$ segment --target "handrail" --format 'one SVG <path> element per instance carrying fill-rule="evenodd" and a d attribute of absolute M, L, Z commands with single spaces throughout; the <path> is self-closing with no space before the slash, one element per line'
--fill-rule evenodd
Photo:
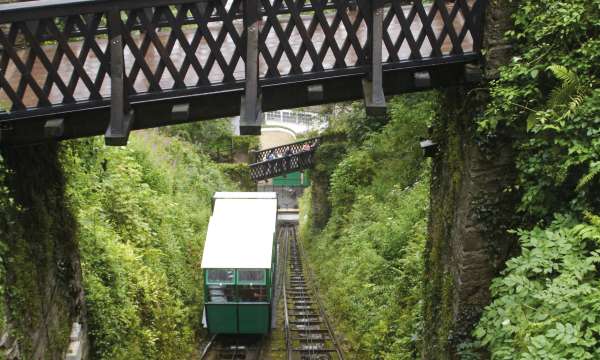
<path fill-rule="evenodd" d="M 251 151 L 251 156 L 255 163 L 259 163 L 271 160 L 265 160 L 266 155 L 271 152 L 279 153 L 283 150 L 288 148 L 292 148 L 296 147 L 297 149 L 300 145 L 309 144 L 314 146 L 318 146 L 321 138 L 319 137 L 310 138 L 278 146 L 257 151 Z M 296 151 L 295 154 L 302 152 L 303 151 Z"/>
<path fill-rule="evenodd" d="M 122 10 L 128 10 L 132 9 L 193 3 L 202 4 L 206 4 L 212 1 L 221 1 L 219 0 L 146 0 L 142 2 L 134 0 L 37 0 L 14 3 L 0 4 L 0 23 L 5 23 L 19 21 L 23 21 L 60 16 L 65 16 L 105 11 L 115 8 Z M 283 2 L 280 7 L 275 10 L 280 14 L 290 13 L 290 9 Z M 310 2 L 302 6 L 299 11 L 309 11 L 315 9 Z M 322 6 L 324 10 L 337 8 L 331 0 Z M 194 23 L 193 18 L 186 17 L 182 22 L 183 25 Z M 267 14 L 262 8 L 258 13 L 264 16 Z M 243 15 L 239 13 L 239 19 Z"/>
<path fill-rule="evenodd" d="M 250 174 L 253 180 L 258 181 L 267 179 L 312 167 L 314 160 L 314 149 L 307 151 L 303 151 L 287 156 L 255 163 L 249 165 L 250 169 Z"/>
<path fill-rule="evenodd" d="M 315 151 L 312 149 L 310 150 L 306 150 L 297 152 L 290 155 L 276 158 L 269 160 L 264 160 L 250 164 L 250 166 L 253 166 L 275 162 L 277 160 L 284 160 L 295 156 L 299 156 L 305 154 L 312 153 Z"/>
<path fill-rule="evenodd" d="M 307 142 L 311 142 L 315 140 L 319 141 L 322 138 L 320 137 L 313 137 L 315 138 L 310 138 L 282 145 L 277 146 L 256 151 L 252 151 L 258 153 L 286 147 L 295 145 L 299 144 L 303 144 Z"/>
<path fill-rule="evenodd" d="M 35 1 L 29 1 L 5 4 L 0 5 L 0 23 L 4 23 L 22 21 L 42 19 L 60 16 L 65 16 L 101 12 L 117 9 L 124 10 L 172 5 L 175 4 L 202 3 L 207 3 L 215 0 L 146 0 L 142 2 L 135 0 L 37 0 Z"/>

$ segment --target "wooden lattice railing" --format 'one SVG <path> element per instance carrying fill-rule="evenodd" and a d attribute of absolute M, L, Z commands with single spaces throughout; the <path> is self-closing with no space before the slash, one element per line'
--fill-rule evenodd
<path fill-rule="evenodd" d="M 251 158 L 253 162 L 262 162 L 267 160 L 270 153 L 275 157 L 283 157 L 286 153 L 290 154 L 294 154 L 299 153 L 305 151 L 305 146 L 309 146 L 311 150 L 315 148 L 319 145 L 320 138 L 311 138 L 275 147 L 265 149 L 258 151 L 253 151 L 251 154 Z"/>
<path fill-rule="evenodd" d="M 252 164 L 250 166 L 252 179 L 256 181 L 264 180 L 272 178 L 293 172 L 311 168 L 313 165 L 313 160 L 314 150 L 302 152 L 288 156 L 283 157 Z"/>
<path fill-rule="evenodd" d="M 252 179 L 256 181 L 268 179 L 293 172 L 307 169 L 313 167 L 313 155 L 319 144 L 320 138 L 312 138 L 301 141 L 280 146 L 262 150 L 251 154 L 254 163 L 250 165 Z"/>
<path fill-rule="evenodd" d="M 418 0 L 147 0 L 41 0 L 0 5 L 0 109 L 0 122 L 43 117 L 47 119 L 68 117 L 75 113 L 110 108 L 111 121 L 107 135 L 117 138 L 126 136 L 134 121 L 137 104 L 166 104 L 175 107 L 177 101 L 184 103 L 171 113 L 182 122 L 193 120 L 195 110 L 185 106 L 186 97 L 243 90 L 241 105 L 242 127 L 260 126 L 261 87 L 341 78 L 362 73 L 368 81 L 370 104 L 375 107 L 383 105 L 382 71 L 474 61 L 482 49 L 483 13 L 487 0 L 437 0 L 426 2 Z M 60 137 L 62 132 L 49 132 Z"/>

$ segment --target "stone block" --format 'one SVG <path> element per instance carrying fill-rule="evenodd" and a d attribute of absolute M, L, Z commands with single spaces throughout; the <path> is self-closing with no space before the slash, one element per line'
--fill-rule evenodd
<path fill-rule="evenodd" d="M 71 329 L 70 338 L 71 341 L 75 341 L 80 340 L 81 336 L 81 332 L 82 328 L 81 324 L 77 322 L 74 322 Z"/>
<path fill-rule="evenodd" d="M 74 341 L 70 343 L 65 359 L 66 360 L 81 360 L 82 358 L 82 345 L 80 341 Z"/>

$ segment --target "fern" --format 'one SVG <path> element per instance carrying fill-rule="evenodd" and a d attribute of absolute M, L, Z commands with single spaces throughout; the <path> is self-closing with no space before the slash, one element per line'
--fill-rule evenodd
<path fill-rule="evenodd" d="M 574 98 L 582 98 L 583 88 L 580 80 L 578 76 L 575 72 L 569 70 L 565 67 L 560 65 L 551 65 L 548 69 L 553 73 L 555 77 L 561 81 L 562 85 L 552 90 L 548 102 L 548 106 L 551 108 L 556 108 L 565 106 L 569 106 L 575 102 L 573 102 Z"/>
<path fill-rule="evenodd" d="M 546 123 L 549 117 L 558 121 L 572 118 L 585 99 L 586 88 L 577 74 L 564 66 L 560 65 L 552 65 L 547 68 L 562 84 L 553 89 L 550 94 L 545 107 L 547 110 L 534 111 L 527 119 L 528 130 L 532 129 L 537 125 Z M 554 128 L 557 126 L 547 125 L 543 128 Z"/>
<path fill-rule="evenodd" d="M 550 65 L 548 68 L 554 75 L 556 77 L 565 85 L 579 85 L 579 80 L 577 74 L 569 70 L 565 66 L 559 65 Z"/>
<path fill-rule="evenodd" d="M 600 174 L 600 162 L 595 162 L 591 164 L 589 172 L 582 178 L 580 180 L 577 185 L 576 190 L 578 191 L 580 190 L 591 182 L 594 178 Z"/>

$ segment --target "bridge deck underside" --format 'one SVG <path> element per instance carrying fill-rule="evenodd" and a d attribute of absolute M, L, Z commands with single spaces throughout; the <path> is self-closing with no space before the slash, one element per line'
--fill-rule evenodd
<path fill-rule="evenodd" d="M 245 63 L 247 47 L 243 0 L 171 0 L 127 1 L 42 0 L 33 2 L 0 6 L 0 108 L 0 142 L 11 143 L 39 141 L 45 139 L 44 125 L 48 119 L 59 118 L 65 122 L 59 139 L 101 134 L 106 131 L 110 117 L 111 93 L 116 87 L 111 76 L 111 48 L 108 37 L 118 33 L 122 36 L 124 61 L 123 89 L 127 103 L 135 113 L 134 129 L 236 115 L 240 113 L 240 101 L 246 81 Z M 371 38 L 372 18 L 371 0 L 359 0 L 356 8 L 348 1 L 261 0 L 259 13 L 258 64 L 262 110 L 266 111 L 363 98 L 362 81 L 371 71 Z M 384 2 L 382 48 L 383 87 L 386 94 L 395 94 L 418 89 L 413 73 L 420 71 L 430 71 L 433 86 L 454 85 L 461 81 L 464 64 L 478 61 L 481 45 L 482 17 L 485 0 L 435 0 L 430 4 L 414 1 L 391 0 Z M 173 116 L 172 106 L 182 103 L 189 104 L 188 114 L 184 118 Z M 117 25 L 108 21 L 110 14 L 116 11 L 120 20 Z M 309 92 L 310 85 L 320 85 L 318 94 Z"/>

